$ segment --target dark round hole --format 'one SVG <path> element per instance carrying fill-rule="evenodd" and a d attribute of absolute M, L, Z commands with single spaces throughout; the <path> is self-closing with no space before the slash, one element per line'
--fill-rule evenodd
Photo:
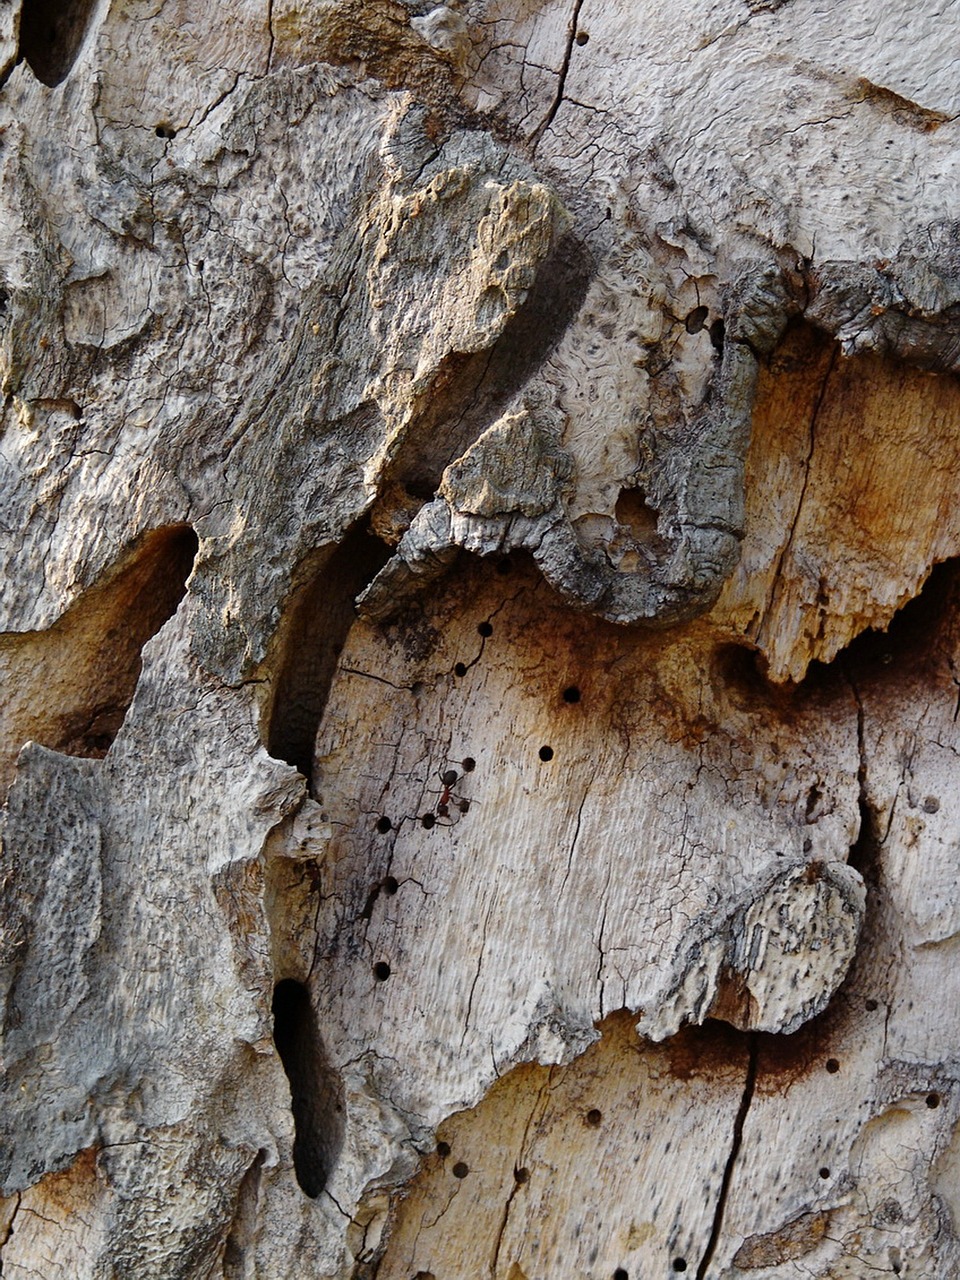
<path fill-rule="evenodd" d="M 519 1184 L 525 1184 L 529 1179 L 529 1172 L 524 1166 L 519 1168 L 515 1168 L 514 1173 L 515 1181 Z"/>
<path fill-rule="evenodd" d="M 478 624 L 477 630 L 480 636 L 484 638 L 490 637 L 493 633 L 493 627 L 491 623 L 487 621 L 484 621 Z"/>
<path fill-rule="evenodd" d="M 157 137 L 166 140 L 172 140 L 176 135 L 176 130 L 171 126 L 162 122 L 156 127 L 155 132 Z"/>
<path fill-rule="evenodd" d="M 685 1259 L 681 1257 L 676 1257 L 672 1263 L 672 1267 L 675 1272 L 685 1272 L 687 1269 L 687 1263 Z"/>
<path fill-rule="evenodd" d="M 939 1093 L 936 1092 L 932 1092 L 926 1096 L 926 1106 L 931 1109 L 936 1109 L 940 1104 L 941 1099 Z"/>
<path fill-rule="evenodd" d="M 472 772 L 476 766 L 476 761 L 471 757 L 467 757 L 461 762 L 464 772 Z"/>
<path fill-rule="evenodd" d="M 833 1074 L 838 1072 L 840 1068 L 840 1064 L 838 1060 L 834 1058 L 829 1058 L 824 1065 L 827 1072 Z"/>
<path fill-rule="evenodd" d="M 385 981 L 391 976 L 391 969 L 388 963 L 381 961 L 375 964 L 373 970 L 375 976 L 378 981 Z"/>
<path fill-rule="evenodd" d="M 617 1268 L 613 1274 L 613 1280 L 629 1280 L 629 1274 L 625 1268 Z"/>
<path fill-rule="evenodd" d="M 447 1158 L 451 1153 L 451 1146 L 446 1142 L 441 1140 L 436 1143 L 436 1154 L 442 1159 Z"/>
<path fill-rule="evenodd" d="M 538 753 L 541 761 L 547 762 L 553 759 L 554 753 L 553 748 L 547 745 L 545 745 L 540 748 Z"/>
<path fill-rule="evenodd" d="M 452 1172 L 455 1177 L 459 1179 L 465 1178 L 469 1172 L 469 1167 L 465 1162 L 459 1161 L 453 1167 Z"/>
<path fill-rule="evenodd" d="M 600 1110 L 595 1108 L 587 1111 L 584 1118 L 587 1125 L 592 1127 L 596 1127 L 600 1125 L 602 1120 L 602 1114 Z"/>
<path fill-rule="evenodd" d="M 569 704 L 574 704 L 579 702 L 581 698 L 581 691 L 575 684 L 564 689 L 562 695 L 564 701 Z"/>
<path fill-rule="evenodd" d="M 467 669 L 466 665 L 461 662 L 457 662 L 454 667 L 454 674 L 458 677 L 462 677 L 466 675 Z"/>
<path fill-rule="evenodd" d="M 383 882 L 383 888 L 386 893 L 391 896 L 395 895 L 398 891 L 399 887 L 399 882 L 392 876 L 386 876 Z"/>
<path fill-rule="evenodd" d="M 377 832 L 383 834 L 389 832 L 392 828 L 392 823 L 390 818 L 384 815 L 378 819 L 375 825 Z"/>
<path fill-rule="evenodd" d="M 454 770 L 447 770 L 442 774 L 441 781 L 445 787 L 452 787 L 459 779 L 459 774 Z"/>
<path fill-rule="evenodd" d="M 878 1007 L 878 1002 L 873 998 L 865 1000 L 865 1007 L 866 1011 L 871 1012 L 876 1011 Z"/>
<path fill-rule="evenodd" d="M 687 332 L 692 335 L 700 332 L 706 325 L 709 313 L 706 306 L 700 305 L 690 311 L 685 319 L 685 327 Z"/>
<path fill-rule="evenodd" d="M 577 45 L 582 46 L 586 44 L 589 40 L 589 33 L 581 31 L 577 33 L 575 38 Z"/>
<path fill-rule="evenodd" d="M 825 1167 L 821 1167 L 819 1170 L 819 1177 L 825 1180 L 830 1177 L 830 1172 L 829 1168 Z"/>
<path fill-rule="evenodd" d="M 422 815 L 421 822 L 423 828 L 428 830 L 433 828 L 436 823 L 436 815 L 431 812 L 427 812 Z"/>

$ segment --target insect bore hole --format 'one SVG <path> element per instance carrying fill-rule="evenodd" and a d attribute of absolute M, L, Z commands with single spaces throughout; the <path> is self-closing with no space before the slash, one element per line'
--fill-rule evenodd
<path fill-rule="evenodd" d="M 375 828 L 378 833 L 383 834 L 389 832 L 392 828 L 392 822 L 390 818 L 384 815 L 379 818 L 375 824 Z"/>
<path fill-rule="evenodd" d="M 476 761 L 471 757 L 466 757 L 461 763 L 464 772 L 467 773 L 472 772 L 476 767 Z"/>
<path fill-rule="evenodd" d="M 673 1260 L 672 1269 L 676 1272 L 685 1272 L 687 1269 L 687 1263 L 685 1259 L 681 1257 L 678 1257 Z"/>
<path fill-rule="evenodd" d="M 834 1074 L 840 1071 L 840 1064 L 838 1060 L 834 1058 L 829 1058 L 825 1064 L 825 1068 L 828 1073 Z"/>
<path fill-rule="evenodd" d="M 385 982 L 391 975 L 391 969 L 389 964 L 383 960 L 375 964 L 373 968 L 374 975 L 378 982 Z"/>
<path fill-rule="evenodd" d="M 177 130 L 170 125 L 162 122 L 156 126 L 155 133 L 157 137 L 166 140 L 173 140 L 176 136 Z"/>
<path fill-rule="evenodd" d="M 830 1169 L 826 1167 L 821 1167 L 819 1170 L 819 1177 L 823 1180 L 829 1179 L 830 1175 Z"/>
<path fill-rule="evenodd" d="M 387 895 L 392 896 L 398 892 L 399 886 L 397 879 L 392 876 L 386 876 L 383 882 L 383 887 L 384 891 Z"/>
<path fill-rule="evenodd" d="M 529 1179 L 529 1171 L 524 1167 L 514 1169 L 514 1177 L 517 1184 L 525 1184 Z"/>
<path fill-rule="evenodd" d="M 575 704 L 580 702 L 581 698 L 581 690 L 575 685 L 571 685 L 564 689 L 562 695 L 563 700 L 569 704 Z"/>
<path fill-rule="evenodd" d="M 548 762 L 554 758 L 554 751 L 552 747 L 545 745 L 539 749 L 538 755 L 541 761 Z"/>
<path fill-rule="evenodd" d="M 625 1268 L 617 1268 L 613 1274 L 613 1280 L 629 1280 L 629 1274 Z"/>
<path fill-rule="evenodd" d="M 441 1140 L 436 1143 L 436 1154 L 442 1159 L 448 1158 L 451 1153 L 451 1146 L 446 1142 Z"/>
<path fill-rule="evenodd" d="M 429 830 L 435 826 L 436 822 L 436 815 L 431 812 L 425 812 L 421 818 L 421 824 L 424 829 Z"/>
<path fill-rule="evenodd" d="M 467 666 L 462 662 L 457 662 L 454 667 L 454 675 L 461 678 L 467 674 Z"/>
<path fill-rule="evenodd" d="M 935 1092 L 930 1092 L 925 1099 L 926 1105 L 929 1109 L 935 1109 L 939 1107 L 941 1099 L 939 1093 Z"/>
<path fill-rule="evenodd" d="M 488 621 L 484 621 L 478 624 L 477 629 L 479 635 L 484 638 L 489 638 L 493 633 L 493 625 Z"/>
<path fill-rule="evenodd" d="M 459 1179 L 465 1179 L 469 1173 L 469 1167 L 465 1162 L 459 1161 L 453 1167 L 452 1172 L 454 1176 Z"/>
<path fill-rule="evenodd" d="M 599 1127 L 602 1121 L 602 1112 L 598 1109 L 594 1108 L 587 1111 L 584 1118 L 586 1124 L 590 1127 Z"/>

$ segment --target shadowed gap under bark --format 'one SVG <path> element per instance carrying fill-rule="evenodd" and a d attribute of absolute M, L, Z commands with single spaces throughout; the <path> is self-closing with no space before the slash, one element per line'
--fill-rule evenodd
<path fill-rule="evenodd" d="M 27 62 L 37 79 L 49 87 L 54 88 L 65 80 L 75 61 L 96 5 L 96 0 L 24 0 L 20 21 L 20 54 Z"/>
<path fill-rule="evenodd" d="M 324 1190 L 340 1152 L 344 1136 L 344 1113 L 341 1084 L 337 1074 L 328 1061 L 307 987 L 294 979 L 284 979 L 276 985 L 273 998 L 274 1042 L 290 1084 L 291 1104 L 295 1127 L 293 1158 L 297 1181 L 307 1197 L 316 1198 Z"/>
<path fill-rule="evenodd" d="M 385 563 L 392 550 L 368 533 L 365 523 L 354 528 L 322 562 L 293 605 L 285 635 L 278 679 L 268 724 L 267 744 L 270 754 L 296 767 L 308 780 L 311 775 L 315 741 L 342 645 L 355 618 L 354 599 Z"/>
<path fill-rule="evenodd" d="M 0 711 L 0 736 L 7 759 L 0 758 L 0 780 L 24 742 L 31 740 L 69 755 L 102 759 L 118 734 L 134 694 L 142 666 L 141 651 L 148 640 L 172 617 L 183 597 L 198 545 L 197 535 L 189 525 L 174 525 L 146 533 L 116 567 L 86 591 L 49 630 L 0 635 L 0 683 L 6 692 Z"/>
<path fill-rule="evenodd" d="M 588 250 L 570 234 L 559 241 L 540 269 L 523 305 L 509 322 L 492 348 L 469 356 L 455 356 L 449 361 L 442 383 L 431 392 L 431 397 L 407 435 L 387 473 L 386 483 L 400 481 L 412 496 L 427 500 L 434 496 L 444 468 L 457 457 L 499 416 L 541 365 L 576 316 L 584 300 L 594 269 Z"/>

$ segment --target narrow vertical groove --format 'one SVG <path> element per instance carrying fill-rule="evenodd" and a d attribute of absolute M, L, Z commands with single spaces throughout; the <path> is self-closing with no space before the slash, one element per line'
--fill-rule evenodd
<path fill-rule="evenodd" d="M 736 1163 L 742 1143 L 743 1131 L 755 1090 L 759 1052 L 758 1036 L 755 1032 L 750 1034 L 748 1063 L 743 1092 L 734 1124 L 729 1155 L 726 1163 L 715 1210 L 711 1232 L 695 1276 L 695 1280 L 705 1280 L 709 1266 L 712 1261 L 722 1230 L 727 1201 Z"/>
<path fill-rule="evenodd" d="M 274 1042 L 290 1084 L 291 1106 L 295 1128 L 293 1159 L 296 1178 L 305 1195 L 315 1199 L 324 1191 L 339 1157 L 344 1138 L 345 1122 L 342 1081 L 327 1055 L 308 990 L 304 984 L 292 979 L 284 979 L 276 985 L 273 998 Z"/>

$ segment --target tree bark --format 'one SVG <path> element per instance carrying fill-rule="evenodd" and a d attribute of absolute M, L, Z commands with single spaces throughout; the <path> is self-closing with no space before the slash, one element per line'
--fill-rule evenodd
<path fill-rule="evenodd" d="M 808 0 L 676 0 L 675 4 L 385 0 L 9 0 L 0 13 L 0 379 L 0 603 L 2 874 L 0 881 L 0 1257 L 4 1279 L 136 1280 L 485 1280 L 950 1276 L 960 1273 L 960 878 L 960 222 L 957 217 L 960 10 L 933 4 L 813 6 Z"/>

